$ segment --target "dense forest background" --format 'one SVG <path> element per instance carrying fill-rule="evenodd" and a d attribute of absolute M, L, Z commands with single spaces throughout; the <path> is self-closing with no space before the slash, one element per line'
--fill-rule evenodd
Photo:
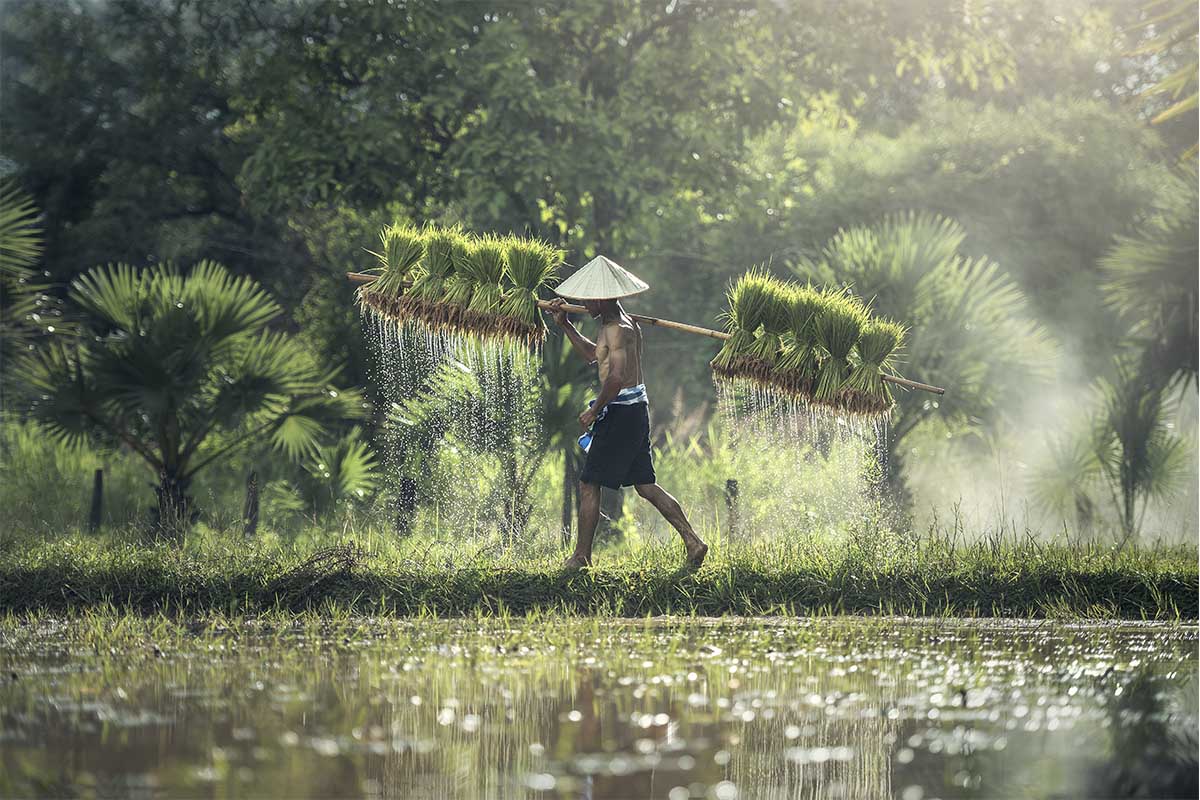
<path fill-rule="evenodd" d="M 1104 519 L 1127 534 L 1194 538 L 1196 527 L 1196 18 L 1189 4 L 1117 0 L 580 1 L 132 0 L 4 3 L 0 171 L 40 209 L 39 311 L 14 317 L 22 288 L 7 286 L 3 392 L 10 491 L 55 478 L 24 465 L 40 439 L 26 427 L 39 393 L 15 367 L 23 352 L 70 332 L 46 330 L 57 313 L 71 317 L 67 286 L 95 265 L 217 262 L 260 283 L 283 309 L 271 326 L 292 333 L 312 361 L 338 370 L 337 385 L 364 392 L 365 419 L 344 422 L 327 445 L 378 472 L 370 456 L 384 411 L 345 271 L 369 267 L 380 227 L 397 219 L 537 235 L 565 249 L 571 266 L 604 252 L 648 281 L 654 290 L 628 304 L 633 311 L 714 325 L 730 278 L 757 263 L 788 277 L 848 283 L 915 329 L 903 374 L 950 388 L 943 402 L 905 396 L 891 427 L 889 466 L 902 503 L 918 515 L 961 502 L 986 514 L 1025 510 L 1090 531 Z M 714 405 L 705 344 L 650 330 L 645 361 L 660 442 L 706 439 Z M 110 464 L 127 457 L 118 445 L 97 456 Z"/>

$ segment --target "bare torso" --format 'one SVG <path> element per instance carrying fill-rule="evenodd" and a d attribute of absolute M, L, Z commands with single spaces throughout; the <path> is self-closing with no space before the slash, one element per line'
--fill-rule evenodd
<path fill-rule="evenodd" d="M 622 385 L 622 389 L 644 383 L 641 360 L 642 354 L 642 340 L 640 326 L 626 315 L 622 317 L 603 324 L 596 341 L 595 353 L 601 385 L 607 380 L 611 355 L 614 350 L 624 350 L 626 369 L 626 378 Z"/>

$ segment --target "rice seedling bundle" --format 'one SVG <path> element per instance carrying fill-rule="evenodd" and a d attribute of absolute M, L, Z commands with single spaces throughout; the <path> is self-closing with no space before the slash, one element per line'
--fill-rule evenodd
<path fill-rule="evenodd" d="M 456 308 L 443 310 L 450 321 L 455 322 L 464 314 L 473 294 L 474 283 L 469 276 L 471 267 L 472 253 L 477 243 L 474 237 L 467 236 L 451 248 L 450 255 L 453 269 L 443 282 L 442 303 Z"/>
<path fill-rule="evenodd" d="M 382 253 L 374 253 L 380 260 L 382 271 L 379 277 L 362 295 L 364 301 L 377 310 L 394 317 L 402 318 L 407 315 L 402 306 L 405 283 L 413 272 L 419 271 L 424 252 L 424 234 L 413 226 L 402 223 L 395 223 L 384 228 L 381 232 Z"/>
<path fill-rule="evenodd" d="M 506 293 L 499 309 L 504 333 L 530 341 L 540 342 L 545 336 L 545 323 L 537 306 L 538 296 L 541 289 L 551 286 L 556 279 L 558 266 L 562 263 L 563 252 L 541 240 L 510 237 L 506 240 L 507 277 L 512 286 Z"/>
<path fill-rule="evenodd" d="M 424 234 L 412 225 L 397 223 L 386 227 L 380 233 L 383 252 L 374 254 L 380 259 L 382 270 L 379 280 L 370 286 L 371 292 L 381 296 L 394 298 L 403 293 L 404 283 L 421 262 L 424 252 Z"/>
<path fill-rule="evenodd" d="M 870 318 L 868 312 L 859 299 L 844 291 L 825 294 L 827 304 L 815 318 L 816 339 L 824 354 L 819 369 L 813 398 L 816 402 L 835 407 L 839 405 L 841 390 L 850 373 L 849 357 Z"/>
<path fill-rule="evenodd" d="M 722 314 L 730 337 L 711 363 L 714 372 L 721 376 L 731 378 L 743 376 L 741 370 L 755 343 L 755 335 L 762 326 L 777 293 L 777 281 L 761 268 L 754 268 L 745 273 L 732 283 L 727 293 L 728 310 Z"/>
<path fill-rule="evenodd" d="M 762 313 L 762 323 L 755 332 L 754 340 L 750 343 L 739 369 L 745 376 L 764 384 L 774 383 L 775 367 L 782 346 L 780 337 L 788 331 L 790 320 L 790 297 L 793 287 L 779 280 L 771 280 L 767 285 Z"/>
<path fill-rule="evenodd" d="M 453 253 L 465 246 L 466 236 L 458 226 L 443 228 L 431 225 L 426 228 L 424 238 L 424 254 L 421 264 L 411 274 L 412 284 L 403 301 L 410 315 L 422 320 L 435 327 L 440 324 L 440 312 L 438 306 L 445 290 L 445 281 L 454 271 Z"/>
<path fill-rule="evenodd" d="M 461 321 L 461 327 L 469 331 L 486 335 L 492 333 L 497 326 L 498 311 L 503 298 L 504 288 L 503 283 L 506 279 L 507 257 L 505 242 L 495 235 L 487 234 L 478 239 L 467 251 L 458 269 L 470 281 L 472 290 L 466 314 Z"/>
<path fill-rule="evenodd" d="M 894 399 L 889 387 L 883 380 L 883 375 L 894 371 L 896 358 L 903 345 L 907 332 L 903 325 L 886 319 L 871 319 L 864 328 L 856 346 L 857 358 L 843 389 L 847 406 L 856 412 L 866 415 L 875 415 L 887 413 L 894 406 Z"/>
<path fill-rule="evenodd" d="M 826 300 L 823 294 L 809 285 L 791 287 L 788 299 L 789 321 L 788 329 L 781 337 L 781 351 L 776 363 L 775 384 L 791 392 L 811 400 L 815 378 L 819 364 L 816 331 L 816 318 L 824 309 Z"/>

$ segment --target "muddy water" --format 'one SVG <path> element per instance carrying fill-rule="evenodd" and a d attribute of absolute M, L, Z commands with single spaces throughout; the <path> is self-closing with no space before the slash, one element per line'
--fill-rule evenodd
<path fill-rule="evenodd" d="M 523 798 L 876 798 L 1196 796 L 1197 632 L 1194 626 L 835 619 L 787 620 L 288 621 L 174 622 L 112 618 L 96 621 L 0 622 L 0 796 Z"/>

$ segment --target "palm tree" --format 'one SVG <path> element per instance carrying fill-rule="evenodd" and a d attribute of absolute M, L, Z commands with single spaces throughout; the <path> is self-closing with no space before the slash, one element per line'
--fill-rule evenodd
<path fill-rule="evenodd" d="M 1118 359 L 1114 378 L 1097 381 L 1102 410 L 1097 417 L 1094 438 L 1098 465 L 1112 494 L 1113 503 L 1120 512 L 1123 541 L 1137 534 L 1150 501 L 1171 498 L 1178 488 L 1187 465 L 1188 455 L 1183 441 L 1167 424 L 1173 415 L 1166 388 L 1156 377 L 1146 377 L 1142 371 L 1127 361 Z"/>
<path fill-rule="evenodd" d="M 1197 111 L 1198 104 L 1198 73 L 1200 69 L 1200 56 L 1197 31 L 1200 24 L 1200 10 L 1194 0 L 1152 0 L 1143 7 L 1144 19 L 1130 30 L 1151 30 L 1151 36 L 1141 45 L 1125 55 L 1133 57 L 1145 56 L 1160 64 L 1170 64 L 1174 70 L 1144 90 L 1142 94 L 1148 97 L 1161 96 L 1167 98 L 1165 107 L 1158 109 L 1150 123 L 1158 125 Z M 1180 161 L 1193 163 L 1200 145 L 1195 142 L 1180 156 Z"/>
<path fill-rule="evenodd" d="M 1171 195 L 1133 236 L 1117 236 L 1115 245 L 1101 261 L 1106 280 L 1103 287 L 1107 301 L 1130 327 L 1131 332 L 1143 354 L 1141 370 L 1146 378 L 1160 383 L 1196 382 L 1198 353 L 1197 296 L 1197 265 L 1200 261 L 1198 221 L 1200 210 L 1195 174 L 1177 182 Z"/>
<path fill-rule="evenodd" d="M 994 429 L 1011 409 L 1017 407 L 1032 387 L 1042 384 L 1050 377 L 1056 350 L 1047 332 L 1033 318 L 1031 306 L 1014 281 L 995 263 L 983 258 L 971 259 L 958 252 L 967 234 L 957 222 L 937 215 L 911 212 L 887 216 L 878 225 L 841 229 L 816 257 L 804 257 L 790 268 L 801 278 L 819 283 L 851 286 L 859 295 L 872 299 L 874 311 L 912 326 L 904 358 L 920 366 L 921 374 L 953 389 L 938 400 L 912 393 L 898 393 L 888 444 L 888 480 L 899 490 L 904 438 L 922 423 L 938 415 L 950 426 L 975 431 Z"/>
<path fill-rule="evenodd" d="M 59 300 L 50 294 L 34 268 L 43 251 L 42 228 L 39 219 L 40 213 L 30 197 L 14 184 L 6 182 L 0 185 L 0 377 L 8 374 L 7 366 L 19 352 L 45 334 L 65 334 L 70 328 L 62 318 Z M 0 409 L 7 409 L 8 399 L 6 382 L 0 379 Z"/>
<path fill-rule="evenodd" d="M 268 444 L 292 460 L 315 455 L 330 422 L 362 416 L 364 403 L 356 391 L 333 388 L 334 373 L 320 368 L 300 344 L 289 335 L 267 329 L 281 309 L 252 279 L 234 276 L 218 263 L 204 260 L 185 274 L 169 264 L 142 270 L 123 264 L 95 268 L 74 281 L 67 298 L 84 334 L 69 342 L 57 339 L 22 358 L 22 374 L 40 395 L 31 410 L 58 439 L 125 448 L 141 457 L 156 476 L 155 532 L 179 538 L 196 515 L 188 490 L 197 473 L 240 448 Z"/>

